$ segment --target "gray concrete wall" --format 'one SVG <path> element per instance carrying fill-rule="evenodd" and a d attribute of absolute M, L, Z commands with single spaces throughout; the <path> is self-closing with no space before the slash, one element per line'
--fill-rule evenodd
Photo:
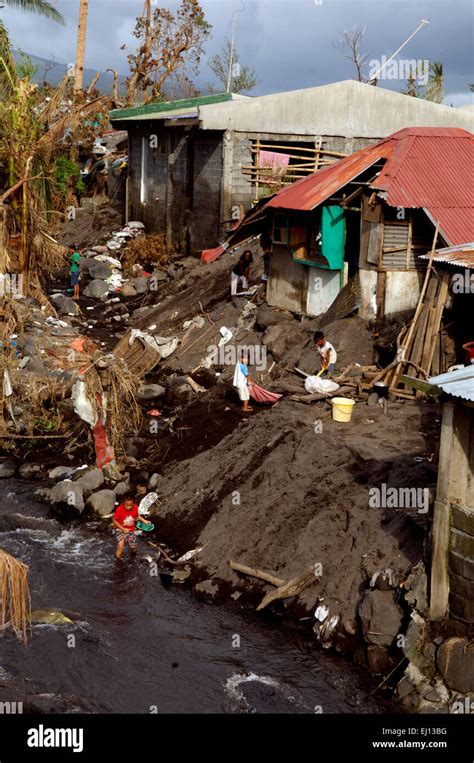
<path fill-rule="evenodd" d="M 312 135 L 336 135 L 352 138 L 383 138 L 401 129 L 412 126 L 459 127 L 472 131 L 474 123 L 473 115 L 471 111 L 437 104 L 408 96 L 379 86 L 375 87 L 351 80 L 322 86 L 199 107 L 199 116 L 204 129 L 229 129 L 244 132 L 273 132 Z"/>

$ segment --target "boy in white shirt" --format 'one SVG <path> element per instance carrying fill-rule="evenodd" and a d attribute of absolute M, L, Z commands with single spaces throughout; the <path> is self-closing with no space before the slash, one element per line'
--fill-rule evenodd
<path fill-rule="evenodd" d="M 333 371 L 334 371 L 337 360 L 337 353 L 333 345 L 327 341 L 322 331 L 316 331 L 314 335 L 314 342 L 320 354 L 321 358 L 322 373 L 320 374 L 321 378 L 326 376 Z"/>

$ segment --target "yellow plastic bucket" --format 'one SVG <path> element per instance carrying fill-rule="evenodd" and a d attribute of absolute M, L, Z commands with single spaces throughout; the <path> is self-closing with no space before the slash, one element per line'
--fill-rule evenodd
<path fill-rule="evenodd" d="M 350 422 L 352 417 L 352 413 L 355 403 L 353 400 L 341 397 L 335 397 L 331 399 L 332 405 L 332 417 L 334 421 L 341 422 Z"/>

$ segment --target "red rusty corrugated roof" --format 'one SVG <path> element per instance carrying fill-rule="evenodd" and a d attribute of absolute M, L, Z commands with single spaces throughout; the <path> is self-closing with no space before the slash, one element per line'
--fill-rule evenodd
<path fill-rule="evenodd" d="M 365 148 L 304 179 L 281 191 L 267 204 L 266 208 L 275 208 L 310 211 L 323 202 L 382 158 L 386 162 L 377 178 L 369 186 L 383 193 L 388 205 L 409 208 L 423 208 L 435 223 L 439 221 L 441 233 L 448 243 L 457 244 L 474 239 L 474 222 L 472 192 L 472 184 L 474 165 L 474 138 L 471 133 L 459 128 L 406 128 L 375 144 Z"/>
<path fill-rule="evenodd" d="M 435 263 L 439 262 L 453 265 L 470 269 L 474 269 L 474 242 L 470 242 L 468 243 L 439 249 L 434 251 L 433 260 Z M 420 259 L 429 260 L 431 256 L 431 254 L 420 255 Z"/>

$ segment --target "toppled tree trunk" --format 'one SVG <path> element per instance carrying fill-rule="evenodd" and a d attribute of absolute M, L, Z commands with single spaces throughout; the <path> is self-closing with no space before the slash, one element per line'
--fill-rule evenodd
<path fill-rule="evenodd" d="M 230 568 L 236 571 L 268 582 L 277 587 L 276 590 L 267 593 L 257 607 L 257 611 L 261 610 L 269 605 L 271 602 L 288 598 L 299 595 L 310 583 L 318 579 L 315 575 L 314 569 L 310 568 L 301 575 L 287 581 L 260 570 L 231 561 L 228 562 Z"/>

